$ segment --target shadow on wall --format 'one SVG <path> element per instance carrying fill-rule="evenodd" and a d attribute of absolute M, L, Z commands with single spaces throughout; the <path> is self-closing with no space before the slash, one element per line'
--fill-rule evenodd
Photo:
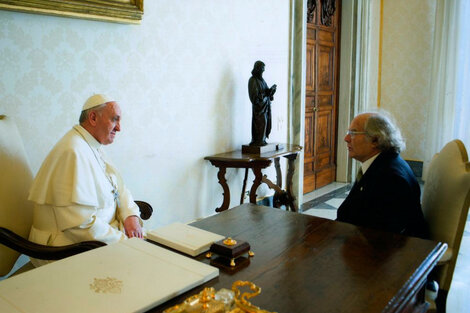
<path fill-rule="evenodd" d="M 235 100 L 235 81 L 231 69 L 227 68 L 226 69 L 220 81 L 216 97 L 212 116 L 215 118 L 215 147 L 214 152 L 217 153 L 225 152 L 233 149 L 233 135 L 235 130 L 233 120 L 236 115 Z"/>
<path fill-rule="evenodd" d="M 211 116 L 212 120 L 200 122 L 205 123 L 209 123 L 214 122 L 213 127 L 207 127 L 214 132 L 210 137 L 214 139 L 213 146 L 207 151 L 207 155 L 226 152 L 234 149 L 233 145 L 235 100 L 235 80 L 231 69 L 227 67 L 219 82 Z M 218 181 L 217 176 L 218 170 L 207 161 L 203 159 L 206 155 L 204 155 L 195 163 L 196 167 L 193 173 L 198 173 L 200 185 L 196 201 L 195 215 L 198 217 L 203 217 L 209 214 L 215 213 L 215 208 L 220 206 L 223 198 L 222 189 Z M 233 179 L 233 171 L 228 170 L 226 174 L 227 184 Z"/>

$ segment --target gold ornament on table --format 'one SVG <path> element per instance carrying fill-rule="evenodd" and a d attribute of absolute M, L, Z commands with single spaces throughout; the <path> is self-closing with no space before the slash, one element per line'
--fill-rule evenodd
<path fill-rule="evenodd" d="M 224 288 L 216 292 L 214 288 L 206 288 L 198 294 L 192 296 L 188 298 L 182 303 L 167 309 L 162 313 L 272 313 L 251 304 L 248 300 L 260 294 L 262 289 L 251 282 L 245 281 L 235 281 L 232 285 L 232 291 Z M 248 286 L 252 293 L 248 292 L 241 293 L 238 288 Z"/>
<path fill-rule="evenodd" d="M 224 244 L 228 246 L 232 246 L 238 244 L 236 243 L 238 242 L 230 237 L 226 238 L 224 241 L 223 239 L 223 244 Z"/>
<path fill-rule="evenodd" d="M 235 281 L 232 285 L 232 291 L 235 293 L 234 300 L 236 308 L 228 313 L 240 313 L 244 312 L 251 313 L 270 313 L 269 311 L 263 310 L 258 307 L 251 304 L 248 300 L 260 294 L 261 292 L 261 288 L 257 286 L 253 283 L 248 281 Z M 240 295 L 239 287 L 243 287 L 244 286 L 248 286 L 253 293 L 245 292 Z"/>
<path fill-rule="evenodd" d="M 247 253 L 249 258 L 255 255 L 253 251 L 250 250 L 250 245 L 248 242 L 241 240 L 236 240 L 228 236 L 226 239 L 215 242 L 211 245 L 210 250 L 206 255 L 206 258 L 211 258 L 215 253 L 218 257 L 216 260 L 212 261 L 211 265 L 222 267 L 228 267 L 233 269 L 240 268 L 240 263 L 245 264 L 247 259 L 241 256 Z"/>

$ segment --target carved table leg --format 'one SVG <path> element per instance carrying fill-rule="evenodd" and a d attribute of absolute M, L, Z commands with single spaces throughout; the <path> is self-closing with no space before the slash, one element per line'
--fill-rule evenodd
<path fill-rule="evenodd" d="M 230 202 L 230 193 L 228 185 L 226 179 L 225 180 L 226 167 L 222 166 L 219 165 L 219 171 L 217 175 L 219 182 L 223 189 L 223 195 L 224 197 L 222 206 L 218 208 L 216 208 L 215 212 L 220 212 L 228 209 Z"/>
<path fill-rule="evenodd" d="M 299 210 L 298 209 L 295 204 L 295 198 L 292 193 L 292 181 L 295 169 L 295 161 L 297 157 L 297 153 L 295 153 L 284 157 L 288 158 L 288 172 L 286 178 L 286 188 L 288 199 L 288 204 L 290 208 L 291 211 L 297 212 Z"/>
<path fill-rule="evenodd" d="M 262 179 L 262 175 L 261 168 L 259 167 L 253 167 L 252 169 L 255 176 L 255 178 L 253 182 L 253 184 L 250 191 L 250 202 L 254 204 L 256 204 L 256 191 L 259 186 L 261 183 Z"/>
<path fill-rule="evenodd" d="M 273 206 L 277 208 L 280 208 L 282 200 L 281 201 L 282 195 L 282 191 L 278 191 L 283 189 L 282 188 L 282 174 L 280 166 L 280 158 L 278 157 L 274 159 L 274 160 L 276 172 L 276 182 L 279 189 L 275 189 L 275 193 L 273 197 Z"/>
<path fill-rule="evenodd" d="M 250 203 L 256 204 L 256 193 L 257 189 L 262 182 L 262 169 L 267 167 L 273 162 L 270 160 L 263 160 L 259 161 L 255 162 L 257 163 L 253 163 L 252 169 L 255 176 L 250 192 Z"/>
<path fill-rule="evenodd" d="M 280 165 L 280 158 L 278 157 L 274 159 L 275 163 L 276 175 L 276 181 L 278 186 L 282 189 L 282 175 Z"/>
<path fill-rule="evenodd" d="M 248 173 L 248 168 L 245 169 L 245 174 L 243 182 L 242 191 L 240 200 L 240 204 L 243 204 L 244 200 L 244 196 L 246 188 L 246 185 Z"/>
<path fill-rule="evenodd" d="M 267 175 L 263 175 L 262 182 L 266 184 L 267 184 L 270 189 L 274 189 L 275 191 L 275 193 L 280 194 L 285 193 L 279 186 L 275 184 L 267 178 Z"/>

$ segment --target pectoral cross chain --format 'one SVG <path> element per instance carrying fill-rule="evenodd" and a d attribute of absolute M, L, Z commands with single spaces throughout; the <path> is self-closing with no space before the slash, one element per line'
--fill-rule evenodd
<path fill-rule="evenodd" d="M 114 187 L 111 191 L 111 192 L 113 195 L 115 202 L 116 200 L 117 207 L 121 206 L 120 205 L 119 197 L 119 193 L 117 189 L 117 188 Z"/>

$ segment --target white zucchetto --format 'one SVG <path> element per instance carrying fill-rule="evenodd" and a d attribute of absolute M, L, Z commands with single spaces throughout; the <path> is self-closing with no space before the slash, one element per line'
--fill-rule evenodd
<path fill-rule="evenodd" d="M 112 102 L 116 101 L 106 95 L 100 94 L 95 94 L 87 99 L 87 100 L 83 106 L 82 111 L 84 111 L 93 108 L 109 102 Z"/>

